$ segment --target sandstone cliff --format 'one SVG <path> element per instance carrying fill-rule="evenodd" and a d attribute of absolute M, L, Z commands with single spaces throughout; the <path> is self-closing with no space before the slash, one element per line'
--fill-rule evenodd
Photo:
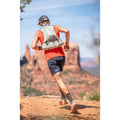
<path fill-rule="evenodd" d="M 70 43 L 70 49 L 68 50 L 64 50 L 66 60 L 65 58 L 65 64 L 63 69 L 66 70 L 68 70 L 74 72 L 79 71 L 79 72 L 81 71 L 80 62 L 80 57 L 79 48 L 77 44 L 75 43 Z M 40 50 L 36 50 L 35 53 L 35 55 L 33 56 L 30 55 L 30 50 L 28 44 L 26 47 L 26 51 L 24 56 L 24 60 L 25 59 L 28 61 L 29 65 L 28 64 L 28 69 L 30 69 L 34 68 L 34 61 L 36 60 L 38 66 L 40 67 L 41 71 L 49 74 L 49 70 L 48 67 L 44 53 L 44 51 L 42 50 L 38 51 Z"/>
<path fill-rule="evenodd" d="M 77 44 L 75 43 L 70 43 L 70 49 L 68 50 L 64 50 L 66 61 L 65 60 L 64 70 L 69 70 L 73 72 L 80 72 L 81 71 L 80 62 L 80 57 L 79 48 Z"/>

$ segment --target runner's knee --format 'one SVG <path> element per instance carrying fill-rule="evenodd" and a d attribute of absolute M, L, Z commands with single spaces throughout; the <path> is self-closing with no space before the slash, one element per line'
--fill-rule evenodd
<path fill-rule="evenodd" d="M 56 81 L 57 80 L 61 79 L 61 73 L 59 72 L 55 74 L 54 73 L 53 77 Z"/>

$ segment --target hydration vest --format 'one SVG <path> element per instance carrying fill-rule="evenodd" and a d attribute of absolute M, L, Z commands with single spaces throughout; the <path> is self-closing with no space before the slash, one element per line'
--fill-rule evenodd
<path fill-rule="evenodd" d="M 43 25 L 41 29 L 40 29 L 42 32 L 44 36 L 44 41 L 42 45 L 42 49 L 47 50 L 59 47 L 63 45 L 64 43 L 56 34 L 54 30 L 54 27 L 52 26 L 47 25 Z"/>

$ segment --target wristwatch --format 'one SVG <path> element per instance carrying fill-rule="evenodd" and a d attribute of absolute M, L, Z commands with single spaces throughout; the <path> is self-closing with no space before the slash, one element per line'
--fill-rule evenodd
<path fill-rule="evenodd" d="M 42 47 L 39 47 L 39 51 L 41 48 Z"/>

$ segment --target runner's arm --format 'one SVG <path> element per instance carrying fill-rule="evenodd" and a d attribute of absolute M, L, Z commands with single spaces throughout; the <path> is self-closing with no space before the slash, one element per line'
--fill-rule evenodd
<path fill-rule="evenodd" d="M 38 40 L 39 42 L 38 36 L 39 38 L 39 32 L 36 32 L 34 36 L 34 38 L 31 45 L 31 48 L 35 50 L 41 50 L 41 47 L 39 46 L 37 46 Z"/>
<path fill-rule="evenodd" d="M 66 41 L 65 46 L 69 48 L 69 41 L 70 35 L 69 30 L 61 26 L 57 25 L 56 26 L 57 30 L 60 32 L 65 33 Z"/>

